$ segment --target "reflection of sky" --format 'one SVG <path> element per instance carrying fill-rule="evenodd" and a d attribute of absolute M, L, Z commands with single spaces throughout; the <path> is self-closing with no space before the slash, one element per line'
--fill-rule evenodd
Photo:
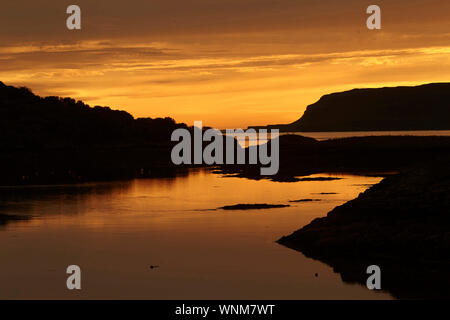
<path fill-rule="evenodd" d="M 298 118 L 306 106 L 326 93 L 357 87 L 392 85 L 407 85 L 448 80 L 450 72 L 450 25 L 447 15 L 450 10 L 449 1 L 423 0 L 377 1 L 382 10 L 382 31 L 368 31 L 365 25 L 367 3 L 354 0 L 337 1 L 287 0 L 184 0 L 76 1 L 82 11 L 82 31 L 68 31 L 65 26 L 67 1 L 39 0 L 34 2 L 19 0 L 9 3 L 2 3 L 0 13 L 0 80 L 8 84 L 30 86 L 37 94 L 71 96 L 90 103 L 124 109 L 136 116 L 169 116 L 191 124 L 195 119 L 219 128 L 289 122 Z"/>
<path fill-rule="evenodd" d="M 373 292 L 362 286 L 344 284 L 338 274 L 325 264 L 305 257 L 300 253 L 277 244 L 275 240 L 294 231 L 317 217 L 326 215 L 332 208 L 354 198 L 370 184 L 377 183 L 381 178 L 344 175 L 342 180 L 283 183 L 265 180 L 259 181 L 231 177 L 223 178 L 206 170 L 192 170 L 188 176 L 165 179 L 142 179 L 125 182 L 112 182 L 97 184 L 39 188 L 17 188 L 9 200 L 18 205 L 5 207 L 2 212 L 33 215 L 32 220 L 10 223 L 0 230 L 0 284 L 0 298 L 75 298 L 198 299 L 318 299 L 376 299 L 389 298 L 388 294 Z M 234 211 L 203 211 L 237 203 L 291 204 L 291 207 L 262 210 Z M 66 267 L 72 264 L 78 264 L 82 270 L 82 290 L 76 294 L 66 289 Z M 306 198 L 322 199 L 322 201 L 294 203 L 288 201 Z M 150 270 L 149 265 L 160 265 L 158 269 Z M 316 194 L 322 192 L 335 193 L 326 195 Z"/>

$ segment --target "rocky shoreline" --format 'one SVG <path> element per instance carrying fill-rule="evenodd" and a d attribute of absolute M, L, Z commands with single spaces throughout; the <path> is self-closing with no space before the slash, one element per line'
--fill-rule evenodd
<path fill-rule="evenodd" d="M 278 240 L 278 243 L 300 251 L 307 256 L 327 263 L 340 273 L 344 281 L 364 283 L 367 278 L 365 268 L 371 264 L 378 264 L 385 272 L 385 279 L 383 288 L 399 298 L 423 298 L 450 297 L 450 213 L 450 177 L 449 158 L 445 157 L 438 160 L 429 161 L 404 170 L 400 173 L 386 178 L 378 184 L 368 189 L 357 198 L 335 208 L 325 218 L 318 218 L 299 230 Z"/>

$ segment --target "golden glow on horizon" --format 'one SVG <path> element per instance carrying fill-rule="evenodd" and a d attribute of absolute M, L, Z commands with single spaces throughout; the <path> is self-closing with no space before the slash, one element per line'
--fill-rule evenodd
<path fill-rule="evenodd" d="M 363 7 L 348 0 L 344 1 L 341 7 L 326 0 L 323 4 L 298 2 L 286 3 L 279 15 L 261 15 L 271 19 L 262 19 L 253 12 L 243 12 L 238 8 L 252 1 L 248 0 L 225 2 L 218 0 L 218 7 L 242 17 L 242 21 L 232 25 L 215 23 L 226 18 L 219 11 L 210 12 L 201 1 L 192 2 L 195 10 L 181 12 L 182 2 L 171 0 L 181 6 L 173 15 L 186 22 L 183 29 L 177 26 L 170 30 L 168 21 L 163 20 L 142 30 L 133 30 L 131 24 L 121 24 L 119 29 L 112 29 L 106 13 L 85 22 L 88 30 L 77 34 L 68 32 L 49 38 L 50 31 L 35 28 L 38 35 L 14 34 L 15 28 L 9 34 L 0 34 L 0 80 L 9 85 L 26 86 L 37 94 L 67 96 L 82 100 L 92 106 L 99 105 L 125 110 L 137 117 L 173 117 L 178 121 L 190 124 L 200 119 L 205 125 L 224 128 L 292 122 L 299 118 L 307 106 L 325 94 L 354 88 L 408 85 L 450 81 L 450 29 L 444 8 L 450 6 L 447 2 L 432 1 L 441 4 L 442 9 L 419 2 L 405 9 L 388 2 L 382 4 L 383 30 L 370 32 L 365 28 Z M 157 20 L 145 19 L 136 10 L 123 13 L 125 21 L 135 21 L 141 25 Z M 409 21 L 405 12 L 421 12 L 422 21 Z M 320 16 L 325 3 L 335 10 L 335 15 Z M 261 2 L 261 12 L 274 12 L 272 3 Z M 309 12 L 301 22 L 290 13 L 295 9 L 300 13 Z M 209 13 L 200 24 L 193 23 L 194 17 L 203 12 Z M 115 20 L 122 16 L 123 8 L 113 0 L 116 7 Z M 96 13 L 91 3 L 82 1 L 81 7 Z M 139 0 L 131 0 L 139 8 L 148 4 Z M 19 12 L 20 6 L 8 3 Z M 5 16 L 12 25 L 17 22 Z"/>

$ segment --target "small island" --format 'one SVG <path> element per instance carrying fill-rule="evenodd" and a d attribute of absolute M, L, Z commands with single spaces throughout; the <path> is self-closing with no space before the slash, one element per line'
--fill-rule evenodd
<path fill-rule="evenodd" d="M 282 208 L 288 207 L 291 205 L 277 204 L 267 204 L 263 203 L 265 204 L 240 204 L 224 206 L 217 209 L 228 210 L 250 210 L 263 209 Z"/>

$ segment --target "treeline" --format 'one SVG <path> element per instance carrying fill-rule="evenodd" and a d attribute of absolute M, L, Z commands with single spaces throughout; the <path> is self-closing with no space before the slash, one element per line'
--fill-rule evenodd
<path fill-rule="evenodd" d="M 135 119 L 128 112 L 112 110 L 108 107 L 93 107 L 71 98 L 51 97 L 41 97 L 34 94 L 27 88 L 19 88 L 7 86 L 0 82 L 0 184 L 73 182 L 96 179 L 111 179 L 145 175 L 166 174 L 166 171 L 171 171 L 170 151 L 172 146 L 170 139 L 171 133 L 177 128 L 187 128 L 186 124 L 181 124 L 170 118 L 143 118 Z"/>
<path fill-rule="evenodd" d="M 153 142 L 165 142 L 170 141 L 170 135 L 173 130 L 180 127 L 186 128 L 186 124 L 177 124 L 172 118 L 142 118 L 134 119 L 132 115 L 124 111 L 112 110 L 108 107 L 95 106 L 93 108 L 81 101 L 77 101 L 71 98 L 52 97 L 40 97 L 34 94 L 27 88 L 18 88 L 7 86 L 0 82 L 0 126 L 1 130 L 0 141 L 0 146 L 3 150 L 8 149 L 19 149 L 24 148 L 39 149 L 45 147 L 68 147 L 81 146 L 139 144 Z"/>

